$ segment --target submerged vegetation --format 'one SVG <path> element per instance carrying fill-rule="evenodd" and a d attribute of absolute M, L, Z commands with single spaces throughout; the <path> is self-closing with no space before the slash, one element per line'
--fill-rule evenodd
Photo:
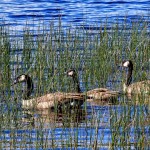
<path fill-rule="evenodd" d="M 96 101 L 89 103 L 84 103 L 82 109 L 75 112 L 64 113 L 52 112 L 50 110 L 40 111 L 25 111 L 21 109 L 20 102 L 23 96 L 22 90 L 25 89 L 25 85 L 20 84 L 16 86 L 11 86 L 14 78 L 21 74 L 29 74 L 32 78 L 34 82 L 34 90 L 32 97 L 40 96 L 46 93 L 52 93 L 58 91 L 68 92 L 74 90 L 72 79 L 63 74 L 69 69 L 73 68 L 77 71 L 82 92 L 99 87 L 106 87 L 113 90 L 122 90 L 122 80 L 125 79 L 120 66 L 121 62 L 126 59 L 132 59 L 134 64 L 133 81 L 145 80 L 150 78 L 150 33 L 148 22 L 143 18 L 137 21 L 131 20 L 130 24 L 125 19 L 123 23 L 108 24 L 107 21 L 99 26 L 86 26 L 74 27 L 70 26 L 63 28 L 61 20 L 57 25 L 52 22 L 47 25 L 40 21 L 37 28 L 32 27 L 27 23 L 22 31 L 17 31 L 10 25 L 0 26 L 0 117 L 0 124 L 1 136 L 0 149 L 11 148 L 9 149 L 26 148 L 32 148 L 43 149 L 60 147 L 61 148 L 79 148 L 84 147 L 93 149 L 100 148 L 110 148 L 108 149 L 123 148 L 128 149 L 137 148 L 144 149 L 150 146 L 149 138 L 150 110 L 150 97 L 133 97 L 120 96 L 114 104 L 106 102 L 100 103 Z"/>

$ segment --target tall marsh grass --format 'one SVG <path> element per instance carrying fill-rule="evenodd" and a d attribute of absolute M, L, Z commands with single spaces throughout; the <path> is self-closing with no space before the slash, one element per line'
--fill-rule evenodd
<path fill-rule="evenodd" d="M 71 25 L 65 28 L 62 25 L 61 19 L 57 25 L 53 21 L 48 25 L 39 20 L 39 25 L 34 25 L 38 28 L 33 28 L 27 23 L 23 30 L 19 32 L 10 26 L 0 26 L 0 88 L 1 92 L 0 101 L 1 105 L 0 116 L 0 124 L 1 136 L 0 149 L 7 148 L 13 149 L 22 148 L 35 148 L 39 149 L 56 148 L 79 148 L 84 147 L 93 149 L 102 148 L 107 148 L 112 149 L 121 148 L 130 149 L 138 147 L 142 149 L 150 147 L 148 131 L 149 131 L 149 96 L 146 104 L 144 98 L 133 99 L 131 100 L 124 96 L 117 99 L 117 105 L 109 105 L 107 102 L 102 105 L 98 105 L 95 103 L 85 103 L 82 110 L 68 114 L 58 114 L 57 112 L 43 111 L 44 112 L 30 111 L 24 112 L 19 103 L 22 98 L 22 90 L 26 87 L 21 84 L 11 87 L 14 78 L 22 73 L 29 74 L 32 78 L 34 82 L 34 91 L 31 97 L 39 96 L 49 92 L 62 91 L 67 92 L 75 90 L 71 79 L 64 74 L 68 69 L 73 68 L 77 70 L 82 92 L 99 87 L 106 87 L 110 89 L 118 90 L 122 90 L 122 80 L 123 76 L 122 72 L 118 67 L 124 58 L 133 60 L 135 70 L 133 74 L 133 80 L 149 79 L 150 75 L 149 71 L 150 65 L 150 44 L 149 27 L 148 22 L 141 17 L 141 20 L 136 21 L 132 20 L 130 24 L 125 20 L 121 23 L 109 24 L 106 22 L 99 25 L 87 27 L 88 26 L 72 27 Z"/>

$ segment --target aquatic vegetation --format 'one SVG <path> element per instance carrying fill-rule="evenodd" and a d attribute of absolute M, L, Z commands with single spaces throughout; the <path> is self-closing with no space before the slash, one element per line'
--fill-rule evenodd
<path fill-rule="evenodd" d="M 34 148 L 40 149 L 55 148 L 83 148 L 92 149 L 103 148 L 110 149 L 135 148 L 139 147 L 140 149 L 147 148 L 149 144 L 149 115 L 150 101 L 142 97 L 130 97 L 120 96 L 115 103 L 93 103 L 85 102 L 80 110 L 66 111 L 59 114 L 55 109 L 51 112 L 50 110 L 40 111 L 24 111 L 20 105 L 23 95 L 24 84 L 20 84 L 16 86 L 11 86 L 13 79 L 21 74 L 29 74 L 35 82 L 34 89 L 32 97 L 40 96 L 50 92 L 52 93 L 57 91 L 68 92 L 72 89 L 73 81 L 64 74 L 70 67 L 76 69 L 79 75 L 79 82 L 82 92 L 101 87 L 113 90 L 122 90 L 122 79 L 124 74 L 119 67 L 120 63 L 125 59 L 134 60 L 134 67 L 137 72 L 133 72 L 134 80 L 137 81 L 150 78 L 149 68 L 150 48 L 150 42 L 148 22 L 141 20 L 129 24 L 125 21 L 121 24 L 116 23 L 111 25 L 106 22 L 100 24 L 102 26 L 84 27 L 86 26 L 76 27 L 68 26 L 64 29 L 61 25 L 61 19 L 57 25 L 52 22 L 48 25 L 40 22 L 36 31 L 26 23 L 24 30 L 19 32 L 9 26 L 0 26 L 0 68 L 1 72 L 0 89 L 0 122 L 1 138 L 0 149 L 7 148 L 27 148 L 25 149 Z"/>

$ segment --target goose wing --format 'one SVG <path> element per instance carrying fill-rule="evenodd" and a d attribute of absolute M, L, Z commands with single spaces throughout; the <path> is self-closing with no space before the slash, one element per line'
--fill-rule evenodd
<path fill-rule="evenodd" d="M 40 97 L 35 98 L 27 100 L 23 100 L 22 103 L 23 108 L 31 109 L 34 108 L 41 110 L 39 109 L 46 109 L 51 108 L 59 104 L 60 105 L 64 103 L 66 103 L 72 100 L 83 101 L 85 99 L 83 94 L 77 93 L 67 93 L 58 92 L 54 93 L 51 93 L 44 95 Z"/>
<path fill-rule="evenodd" d="M 91 90 L 86 92 L 88 93 L 86 93 L 89 99 L 96 99 L 105 100 L 109 99 L 113 97 L 115 97 L 120 93 L 117 91 L 112 91 L 108 89 L 104 88 L 96 88 L 98 89 L 95 89 Z"/>
<path fill-rule="evenodd" d="M 129 93 L 137 93 L 135 94 L 144 93 L 149 93 L 150 95 L 150 80 L 144 80 L 146 81 L 142 81 L 134 83 L 128 86 L 127 91 Z"/>

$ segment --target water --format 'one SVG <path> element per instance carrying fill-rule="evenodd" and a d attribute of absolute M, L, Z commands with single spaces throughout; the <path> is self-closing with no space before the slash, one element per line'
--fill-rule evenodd
<path fill-rule="evenodd" d="M 147 147 L 147 143 L 150 139 L 148 123 L 147 125 L 140 125 L 137 127 L 134 126 L 134 119 L 138 119 L 141 113 L 145 112 L 146 106 L 141 107 L 129 106 L 116 106 L 112 107 L 108 106 L 93 106 L 93 108 L 88 108 L 88 111 L 92 110 L 95 111 L 87 114 L 83 113 L 79 120 L 79 114 L 75 114 L 78 119 L 74 119 L 68 120 L 70 116 L 65 115 L 65 114 L 57 116 L 55 112 L 38 112 L 41 116 L 37 116 L 37 112 L 34 112 L 36 114 L 26 117 L 19 117 L 17 116 L 14 120 L 15 115 L 10 117 L 14 122 L 14 127 L 12 126 L 13 122 L 8 124 L 2 127 L 1 137 L 0 138 L 2 142 L 1 148 L 7 149 L 11 144 L 15 147 L 19 149 L 20 148 L 29 149 L 37 147 L 42 149 L 48 147 L 48 148 L 55 147 L 60 148 L 64 145 L 69 145 L 70 148 L 76 147 L 81 148 L 94 146 L 94 143 L 97 142 L 97 146 L 101 149 L 108 148 L 114 139 L 119 145 L 119 141 L 123 140 L 129 143 L 130 149 L 135 149 L 137 145 L 136 144 L 141 136 L 142 133 L 145 137 L 143 144 L 145 144 L 145 150 Z M 128 112 L 130 112 L 130 119 L 128 120 L 125 133 L 124 132 L 124 126 L 120 126 L 117 122 L 118 118 L 124 118 L 124 121 L 128 116 Z M 137 110 L 139 112 L 138 116 L 134 116 Z M 21 112 L 26 116 L 29 111 L 25 112 Z M 117 113 L 117 116 L 112 117 L 113 113 Z M 123 113 L 126 108 L 127 114 Z M 118 146 L 118 148 L 121 149 L 122 145 Z M 71 117 L 75 115 L 73 113 L 70 117 Z M 146 113 L 143 117 L 147 117 Z M 119 137 L 115 138 L 119 133 Z M 9 124 L 11 124 L 10 128 Z"/>
<path fill-rule="evenodd" d="M 149 107 L 145 105 L 136 106 L 125 102 L 129 99 L 125 97 L 119 98 L 120 102 L 125 101 L 122 106 L 120 105 L 108 105 L 107 103 L 103 105 L 99 105 L 95 103 L 87 103 L 86 111 L 83 106 L 82 110 L 83 112 L 79 114 L 74 113 L 69 116 L 65 114 L 57 114 L 53 112 L 36 112 L 29 111 L 25 112 L 21 109 L 20 105 L 13 102 L 9 105 L 5 100 L 1 105 L 1 125 L 0 149 L 10 149 L 12 147 L 18 149 L 24 148 L 25 149 L 35 149 L 37 146 L 39 149 L 55 147 L 62 149 L 62 147 L 77 147 L 80 149 L 91 149 L 97 144 L 100 149 L 108 149 L 113 140 L 119 144 L 115 147 L 122 150 L 122 146 L 118 142 L 127 143 L 130 149 L 136 149 L 137 143 L 141 140 L 145 145 L 145 149 L 148 149 L 147 144 L 150 139 L 149 130 L 150 130 L 149 123 L 145 121 L 149 115 Z M 63 27 L 71 26 L 76 27 L 82 27 L 84 24 L 84 29 L 88 30 L 91 25 L 96 26 L 93 29 L 97 29 L 96 27 L 102 22 L 107 20 L 109 25 L 118 21 L 120 23 L 124 22 L 124 18 L 127 14 L 127 22 L 131 23 L 134 19 L 135 23 L 143 14 L 143 18 L 149 22 L 149 17 L 150 1 L 141 0 L 137 2 L 132 0 L 128 1 L 120 0 L 121 1 L 113 0 L 106 0 L 99 2 L 92 0 L 54 0 L 50 2 L 45 0 L 1 0 L 0 9 L 0 25 L 9 25 L 17 30 L 22 32 L 27 20 L 30 27 L 34 28 L 36 30 L 40 20 L 44 20 L 44 24 L 48 24 L 52 20 L 57 26 L 59 18 L 61 18 Z M 15 53 L 21 61 L 22 50 Z"/>
<path fill-rule="evenodd" d="M 127 21 L 131 23 L 131 19 L 133 19 L 137 20 L 139 19 L 141 15 L 147 19 L 145 20 L 149 19 L 148 14 L 149 16 L 150 2 L 150 1 L 146 0 L 135 1 L 123 0 L 120 1 L 116 0 L 106 0 L 99 2 L 95 0 L 58 0 L 60 1 L 54 0 L 51 1 L 41 0 L 36 1 L 32 0 L 25 0 L 21 1 L 17 0 L 1 0 L 0 9 L 1 22 L 4 18 L 6 24 L 11 24 L 11 26 L 13 26 L 18 30 L 22 30 L 23 26 L 25 25 L 27 20 L 28 20 L 30 26 L 34 25 L 33 24 L 33 19 L 35 24 L 38 24 L 39 20 L 44 20 L 46 25 L 49 21 L 53 21 L 57 23 L 58 23 L 59 18 L 61 17 L 63 25 L 63 26 L 67 26 L 71 24 L 73 26 L 83 26 L 83 24 L 87 26 L 100 24 L 102 21 L 106 21 L 106 16 L 108 19 L 108 23 L 113 23 L 118 21 L 121 22 L 123 21 L 125 16 L 127 16 Z"/>

